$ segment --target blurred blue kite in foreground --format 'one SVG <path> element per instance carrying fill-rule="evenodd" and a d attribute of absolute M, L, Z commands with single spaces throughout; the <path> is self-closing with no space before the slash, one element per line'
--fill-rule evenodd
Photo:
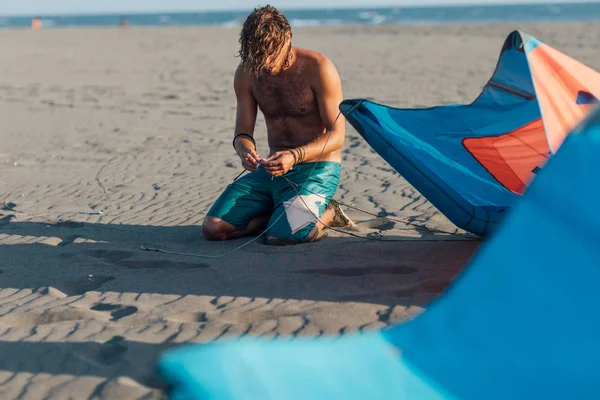
<path fill-rule="evenodd" d="M 600 357 L 600 299 L 597 294 L 597 284 L 600 280 L 600 211 L 598 207 L 600 196 L 600 107 L 574 129 L 507 216 L 490 241 L 484 244 L 471 263 L 445 293 L 413 320 L 384 330 L 350 334 L 338 338 L 256 339 L 245 338 L 220 344 L 190 345 L 169 351 L 160 359 L 159 374 L 172 388 L 171 399 L 226 400 L 241 399 L 282 400 L 326 399 L 331 400 L 376 399 L 458 399 L 463 400 L 600 399 L 600 388 L 597 367 Z"/>
<path fill-rule="evenodd" d="M 569 131 L 581 120 L 600 96 L 600 74 L 577 61 L 524 33 L 516 31 L 508 36 L 502 49 L 496 70 L 478 98 L 471 105 L 447 105 L 424 109 L 397 109 L 363 99 L 345 100 L 340 106 L 340 110 L 371 147 L 451 221 L 460 228 L 480 236 L 488 236 L 503 219 L 506 212 L 523 193 L 535 175 L 558 149 Z"/>

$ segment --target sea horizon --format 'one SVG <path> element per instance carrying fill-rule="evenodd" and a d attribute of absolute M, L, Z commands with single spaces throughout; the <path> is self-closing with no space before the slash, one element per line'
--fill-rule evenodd
<path fill-rule="evenodd" d="M 309 8 L 281 8 L 288 18 L 291 25 L 297 27 L 343 25 L 395 25 L 457 23 L 476 23 L 514 21 L 593 21 L 600 20 L 600 2 L 587 2 L 583 1 L 570 3 L 564 1 L 544 4 L 540 3 L 520 4 L 487 4 L 483 5 L 461 4 L 439 6 L 430 4 L 380 7 L 331 7 Z M 40 17 L 45 28 L 77 27 L 102 27 L 119 26 L 122 17 L 126 19 L 129 26 L 219 26 L 232 27 L 239 26 L 252 8 L 247 9 L 221 10 L 156 12 L 152 11 L 131 13 L 125 12 L 58 14 L 0 15 L 0 28 L 9 28 L 30 27 L 32 17 Z"/>

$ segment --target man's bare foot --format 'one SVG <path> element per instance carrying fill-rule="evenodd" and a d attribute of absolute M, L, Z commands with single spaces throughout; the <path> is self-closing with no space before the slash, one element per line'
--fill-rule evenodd
<path fill-rule="evenodd" d="M 331 227 L 338 227 L 349 228 L 356 227 L 356 225 L 345 213 L 341 208 L 338 202 L 333 199 L 332 198 L 329 204 L 328 203 L 327 209 L 332 209 L 334 213 L 334 216 L 332 220 L 329 225 Z"/>

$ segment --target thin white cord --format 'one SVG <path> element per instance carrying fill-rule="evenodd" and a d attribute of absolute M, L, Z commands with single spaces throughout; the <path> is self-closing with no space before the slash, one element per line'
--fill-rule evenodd
<path fill-rule="evenodd" d="M 165 250 L 157 248 L 150 247 L 140 246 L 140 249 L 144 251 L 150 251 L 169 254 L 185 256 L 205 258 L 219 258 L 224 257 L 236 251 L 253 242 L 254 241 L 248 241 L 248 242 L 226 253 L 218 255 L 204 255 L 192 253 L 177 252 Z"/>

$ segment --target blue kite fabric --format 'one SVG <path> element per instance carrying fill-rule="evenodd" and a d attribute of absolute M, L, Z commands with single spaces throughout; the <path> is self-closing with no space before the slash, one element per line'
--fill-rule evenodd
<path fill-rule="evenodd" d="M 600 277 L 600 179 L 600 107 L 574 130 L 515 206 L 491 240 L 484 245 L 450 288 L 414 319 L 387 329 L 332 337 L 285 339 L 245 338 L 204 345 L 189 345 L 168 351 L 160 360 L 159 375 L 171 386 L 170 399 L 225 400 L 241 399 L 280 400 L 322 399 L 335 400 L 374 399 L 463 400 L 600 399 L 600 382 L 598 371 L 600 360 L 600 299 L 597 288 Z"/>
<path fill-rule="evenodd" d="M 600 96 L 600 74 L 549 46 L 524 33 L 516 31 L 508 36 L 501 51 L 496 70 L 478 98 L 470 105 L 445 105 L 424 109 L 410 109 L 394 108 L 365 99 L 345 99 L 340 105 L 340 111 L 372 148 L 457 227 L 480 236 L 487 236 L 495 230 L 515 201 L 521 196 L 551 155 L 555 154 L 568 132 L 589 112 Z"/>
<path fill-rule="evenodd" d="M 381 331 L 365 335 L 349 335 L 341 338 L 297 339 L 279 338 L 273 341 L 265 339 L 247 339 L 221 344 L 186 346 L 170 351 L 162 358 L 159 371 L 162 378 L 172 386 L 169 400 L 296 400 L 317 399 L 340 400 L 365 399 L 447 399 L 404 364 Z"/>

